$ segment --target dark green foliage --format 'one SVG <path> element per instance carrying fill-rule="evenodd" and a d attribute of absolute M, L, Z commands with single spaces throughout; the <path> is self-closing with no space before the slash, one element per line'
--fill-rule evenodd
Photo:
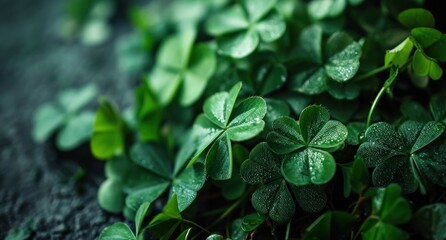
<path fill-rule="evenodd" d="M 133 76 L 145 76 L 135 91 L 135 106 L 120 112 L 116 106 L 102 97 L 93 126 L 90 149 L 96 158 L 106 160 L 106 179 L 99 188 L 98 198 L 100 206 L 109 212 L 122 213 L 136 222 L 134 233 L 126 224 L 118 223 L 103 230 L 100 239 L 142 239 L 149 236 L 162 239 L 255 239 L 262 237 L 269 239 L 406 239 L 413 236 L 434 239 L 444 239 L 446 171 L 446 85 L 443 78 L 442 64 L 446 61 L 446 39 L 432 13 L 422 8 L 422 1 L 381 0 L 377 2 L 357 0 L 249 0 L 227 1 L 181 0 L 149 4 L 150 10 L 132 6 L 130 17 L 135 29 L 135 40 L 122 48 L 118 56 Z M 75 102 L 71 92 L 65 100 L 44 107 L 37 114 L 35 135 L 41 142 L 66 122 L 67 127 L 85 122 L 78 118 L 70 125 L 61 112 L 77 112 L 84 103 Z M 62 130 L 58 137 L 63 142 L 77 130 Z"/>

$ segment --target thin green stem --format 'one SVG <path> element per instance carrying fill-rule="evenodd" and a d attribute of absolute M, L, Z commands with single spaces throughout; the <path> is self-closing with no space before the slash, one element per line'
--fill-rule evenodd
<path fill-rule="evenodd" d="M 210 236 L 211 232 L 210 231 L 198 224 L 192 221 L 186 219 L 182 219 L 182 221 L 190 224 L 196 227 L 209 234 Z"/>
<path fill-rule="evenodd" d="M 353 79 L 355 81 L 360 81 L 374 76 L 380 73 L 385 71 L 391 67 L 391 65 L 387 65 L 389 66 L 382 66 L 372 70 L 366 73 L 362 74 L 358 76 Z"/>
<path fill-rule="evenodd" d="M 385 92 L 387 88 L 386 87 L 382 87 L 375 99 L 372 105 L 368 115 L 366 128 L 368 128 L 371 124 L 373 115 L 376 108 L 380 99 L 381 99 Z"/>
<path fill-rule="evenodd" d="M 285 239 L 285 240 L 289 240 L 290 229 L 291 225 L 291 221 L 289 222 L 288 223 L 286 228 Z"/>

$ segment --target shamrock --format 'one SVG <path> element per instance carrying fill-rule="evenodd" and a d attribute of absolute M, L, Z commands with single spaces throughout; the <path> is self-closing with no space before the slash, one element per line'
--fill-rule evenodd
<path fill-rule="evenodd" d="M 387 188 L 378 190 L 377 195 L 373 198 L 372 205 L 374 215 L 370 216 L 361 226 L 363 239 L 367 240 L 384 239 L 407 239 L 409 238 L 408 234 L 395 226 L 406 223 L 411 219 L 412 213 L 410 205 L 401 195 L 401 188 L 395 184 L 390 184 Z"/>
<path fill-rule="evenodd" d="M 319 106 L 309 106 L 302 111 L 298 122 L 289 117 L 283 117 L 276 120 L 273 124 L 273 131 L 267 135 L 267 143 L 276 154 L 286 154 L 285 158 L 281 167 L 284 176 L 286 180 L 295 185 L 300 186 L 311 184 L 324 184 L 331 180 L 335 173 L 336 169 L 336 164 L 333 156 L 329 153 L 337 150 L 342 147 L 348 134 L 347 128 L 341 123 L 330 119 L 329 111 L 324 108 Z"/>
<path fill-rule="evenodd" d="M 285 23 L 279 14 L 274 8 L 278 0 L 240 0 L 239 4 L 234 5 L 211 17 L 206 24 L 206 29 L 209 34 L 217 37 L 217 42 L 220 53 L 236 58 L 242 58 L 247 56 L 251 53 L 258 47 L 260 40 L 267 43 L 272 42 L 278 39 L 284 34 L 286 27 Z"/>
<path fill-rule="evenodd" d="M 432 120 L 445 123 L 446 125 L 446 92 L 441 92 L 433 95 L 432 96 L 429 103 L 429 111 L 424 108 L 420 103 L 413 100 L 405 99 L 401 105 L 400 109 L 403 115 L 409 119 L 424 123 Z"/>
<path fill-rule="evenodd" d="M 138 142 L 133 145 L 130 150 L 130 156 L 133 162 L 145 170 L 144 174 L 135 174 L 131 175 L 127 186 L 128 195 L 125 202 L 127 207 L 136 211 L 141 204 L 145 202 L 152 202 L 155 200 L 170 187 L 169 195 L 177 194 L 178 198 L 178 208 L 182 211 L 190 205 L 203 185 L 205 180 L 205 171 L 202 163 L 196 163 L 182 170 L 184 164 L 177 159 L 182 157 L 180 152 L 175 162 L 174 168 L 172 168 L 172 161 L 169 161 L 169 157 L 162 151 L 162 147 L 155 145 L 146 144 Z"/>
<path fill-rule="evenodd" d="M 79 113 L 80 109 L 90 102 L 97 93 L 97 88 L 93 85 L 90 84 L 80 89 L 68 89 L 58 95 L 58 101 L 54 103 L 47 103 L 39 107 L 35 113 L 34 118 L 34 125 L 32 135 L 35 141 L 40 143 L 44 141 L 54 133 L 57 129 L 61 129 L 56 139 L 57 147 L 62 150 L 71 150 L 77 147 L 91 136 L 92 132 L 94 115 L 92 112 L 86 111 Z"/>
<path fill-rule="evenodd" d="M 398 130 L 389 124 L 384 122 L 375 123 L 366 130 L 365 135 L 365 142 L 361 144 L 356 154 L 362 158 L 367 166 L 375 168 L 372 175 L 372 180 L 375 186 L 386 186 L 393 182 L 400 184 L 404 192 L 409 193 L 416 191 L 418 184 L 421 188 L 421 192 L 425 191 L 423 184 L 424 180 L 442 186 L 446 186 L 446 180 L 445 176 L 446 166 L 445 152 L 446 148 L 446 139 L 443 133 L 445 129 L 445 123 L 430 121 L 425 124 L 413 121 L 407 121 L 399 126 Z"/>
<path fill-rule="evenodd" d="M 354 77 L 358 70 L 360 65 L 359 60 L 361 56 L 361 45 L 353 40 L 349 35 L 343 32 L 336 32 L 328 39 L 326 47 L 325 57 L 323 57 L 322 48 L 322 29 L 317 24 L 304 29 L 300 35 L 299 42 L 300 49 L 294 57 L 303 62 L 298 68 L 298 72 L 292 80 L 292 85 L 293 89 L 299 92 L 311 95 L 319 94 L 327 90 L 333 97 L 340 99 L 352 99 L 357 97 L 359 93 L 359 88 L 354 82 L 350 83 L 349 80 Z"/>
<path fill-rule="evenodd" d="M 259 97 L 250 97 L 236 104 L 237 97 L 242 85 L 238 83 L 228 92 L 220 92 L 213 95 L 206 100 L 203 107 L 204 114 L 199 115 L 195 121 L 193 130 L 196 144 L 196 152 L 189 165 L 193 164 L 208 146 L 212 145 L 207 154 L 206 159 L 206 170 L 210 177 L 217 180 L 225 180 L 231 178 L 232 174 L 232 152 L 231 141 L 244 141 L 252 138 L 258 135 L 263 129 L 265 124 L 262 120 L 266 113 L 267 109 L 265 101 Z"/>
<path fill-rule="evenodd" d="M 325 206 L 326 200 L 326 196 L 324 190 L 320 186 L 310 185 L 300 187 L 289 185 L 282 175 L 280 170 L 282 162 L 282 157 L 271 151 L 267 143 L 263 142 L 255 146 L 249 155 L 249 159 L 244 162 L 241 167 L 240 173 L 244 181 L 250 184 L 262 184 L 253 194 L 251 201 L 254 208 L 260 215 L 268 215 L 270 218 L 279 223 L 284 223 L 290 220 L 294 215 L 295 209 L 295 205 L 292 194 L 293 194 L 298 203 L 305 211 L 316 212 L 320 210 Z"/>
<path fill-rule="evenodd" d="M 168 105 L 176 95 L 179 90 L 180 92 L 179 100 L 181 105 L 188 106 L 195 102 L 202 94 L 206 86 L 208 81 L 215 71 L 216 65 L 216 58 L 214 53 L 208 45 L 202 44 L 194 45 L 196 37 L 196 32 L 192 29 L 186 29 L 167 39 L 161 46 L 157 56 L 156 65 L 146 81 L 157 96 L 159 103 L 163 106 Z"/>

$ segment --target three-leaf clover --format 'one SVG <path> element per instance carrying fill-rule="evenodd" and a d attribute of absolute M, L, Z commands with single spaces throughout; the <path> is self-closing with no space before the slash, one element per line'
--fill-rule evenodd
<path fill-rule="evenodd" d="M 427 180 L 432 183 L 442 186 L 446 186 L 446 179 L 444 175 L 446 168 L 445 154 L 446 140 L 444 135 L 445 123 L 431 121 L 424 124 L 413 121 L 405 121 L 397 130 L 388 123 L 382 122 L 374 124 L 367 129 L 365 133 L 365 142 L 361 144 L 357 152 L 358 156 L 362 158 L 367 166 L 375 168 L 372 175 L 372 179 L 375 186 L 386 186 L 393 182 L 400 184 L 404 192 L 408 193 L 416 191 L 418 184 L 421 188 L 420 191 L 425 192 L 423 182 Z"/>
<path fill-rule="evenodd" d="M 217 180 L 225 180 L 231 178 L 232 174 L 233 163 L 231 141 L 244 141 L 252 138 L 258 135 L 263 129 L 265 124 L 263 120 L 267 110 L 265 101 L 260 97 L 251 97 L 243 100 L 236 105 L 238 94 L 242 86 L 240 82 L 233 87 L 229 92 L 220 92 L 213 95 L 206 100 L 203 107 L 204 114 L 199 115 L 195 121 L 193 130 L 195 138 L 194 142 L 198 142 L 196 152 L 189 165 L 193 164 L 207 147 L 212 145 L 207 154 L 206 159 L 206 170 L 210 177 Z"/>
<path fill-rule="evenodd" d="M 260 40 L 264 42 L 272 42 L 280 38 L 284 33 L 286 29 L 286 25 L 279 14 L 274 8 L 278 0 L 240 0 L 239 3 L 232 6 L 224 10 L 220 13 L 211 17 L 206 24 L 206 28 L 207 32 L 214 36 L 217 36 L 217 41 L 219 52 L 223 54 L 228 55 L 234 58 L 242 58 L 249 55 L 258 47 Z"/>
<path fill-rule="evenodd" d="M 335 32 L 327 41 L 325 55 L 322 51 L 322 29 L 317 24 L 304 29 L 301 34 L 299 40 L 299 44 L 300 48 L 295 58 L 300 59 L 306 64 L 300 64 L 299 72 L 295 76 L 292 82 L 293 89 L 299 92 L 311 95 L 319 94 L 327 90 L 333 97 L 340 99 L 352 99 L 357 97 L 359 90 L 357 85 L 348 81 L 355 76 L 359 68 L 360 64 L 359 60 L 361 56 L 361 45 L 353 40 L 349 35 L 343 32 Z"/>
<path fill-rule="evenodd" d="M 196 36 L 196 32 L 192 29 L 187 29 L 167 39 L 161 46 L 156 59 L 156 65 L 147 80 L 148 84 L 157 96 L 159 103 L 163 106 L 168 105 L 179 91 L 179 100 L 181 105 L 188 106 L 195 102 L 202 94 L 206 86 L 208 81 L 214 73 L 216 66 L 216 58 L 213 50 L 207 45 L 203 43 L 194 46 Z"/>
<path fill-rule="evenodd" d="M 395 226 L 396 225 L 404 224 L 410 220 L 412 215 L 411 208 L 408 202 L 401 195 L 401 188 L 395 184 L 390 184 L 387 188 L 378 190 L 377 195 L 373 198 L 372 205 L 374 215 L 370 216 L 363 224 L 361 228 L 362 230 L 362 235 L 365 240 L 403 239 L 407 239 L 409 238 L 408 234 Z"/>
<path fill-rule="evenodd" d="M 331 180 L 335 173 L 336 169 L 336 163 L 333 157 L 329 152 L 335 151 L 342 147 L 348 134 L 347 128 L 341 123 L 330 119 L 329 111 L 324 108 L 319 106 L 311 106 L 304 109 L 301 114 L 298 122 L 289 117 L 283 117 L 276 120 L 273 124 L 273 131 L 268 134 L 267 139 L 268 144 L 275 153 L 280 154 L 286 154 L 281 169 L 286 180 L 295 185 L 300 186 L 311 184 L 324 184 Z"/>
<path fill-rule="evenodd" d="M 173 168 L 168 156 L 162 151 L 160 146 L 141 143 L 135 143 L 130 150 L 130 156 L 134 163 L 140 166 L 148 172 L 139 176 L 135 175 L 130 176 L 130 183 L 127 183 L 131 189 L 126 199 L 126 206 L 135 211 L 136 211 L 141 204 L 145 202 L 152 202 L 170 187 L 169 195 L 177 194 L 178 200 L 178 208 L 182 211 L 188 207 L 192 203 L 205 181 L 205 171 L 202 163 L 196 163 L 182 170 L 182 166 L 177 166 L 182 161 L 175 161 L 175 167 Z"/>
<path fill-rule="evenodd" d="M 100 106 L 96 113 L 93 126 L 93 134 L 91 138 L 90 147 L 93 154 L 97 159 L 108 159 L 116 155 L 123 154 L 125 147 L 125 125 L 118 111 L 115 106 L 114 106 L 104 98 L 99 99 Z"/>
<path fill-rule="evenodd" d="M 56 140 L 57 147 L 62 150 L 71 150 L 77 147 L 83 142 L 87 140 L 91 135 L 93 131 L 93 127 L 94 113 L 88 111 L 80 112 L 79 114 L 80 109 L 90 102 L 97 93 L 97 88 L 91 84 L 79 89 L 72 89 L 66 90 L 60 94 L 58 96 L 57 102 L 47 103 L 39 107 L 36 111 L 34 117 L 34 123 L 32 135 L 34 140 L 39 143 L 44 141 L 50 137 L 57 129 L 61 129 L 58 134 Z"/>
<path fill-rule="evenodd" d="M 446 92 L 442 92 L 432 95 L 432 96 L 429 102 L 429 111 L 424 108 L 419 102 L 412 100 L 407 99 L 402 102 L 400 109 L 402 114 L 410 120 L 414 120 L 420 122 L 426 122 L 434 120 L 434 121 L 443 122 L 446 124 Z"/>
<path fill-rule="evenodd" d="M 295 204 L 293 198 L 293 194 L 298 203 L 305 211 L 314 212 L 320 211 L 326 205 L 326 196 L 324 190 L 320 186 L 310 185 L 299 187 L 289 185 L 282 175 L 280 168 L 282 164 L 282 157 L 272 152 L 267 143 L 263 142 L 255 146 L 249 155 L 249 159 L 244 162 L 241 167 L 240 173 L 245 182 L 252 184 L 262 184 L 253 194 L 251 200 L 253 207 L 259 214 L 268 216 L 275 221 L 279 223 L 285 223 L 291 219 L 294 215 L 295 209 Z"/>

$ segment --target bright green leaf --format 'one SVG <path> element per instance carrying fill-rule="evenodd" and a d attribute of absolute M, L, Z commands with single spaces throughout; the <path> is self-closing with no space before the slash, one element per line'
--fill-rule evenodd
<path fill-rule="evenodd" d="M 431 12 L 427 10 L 420 8 L 412 8 L 406 10 L 402 12 L 398 15 L 398 20 L 406 27 L 412 29 L 412 28 L 421 27 L 427 27 L 434 28 L 435 26 L 435 20 Z"/>
<path fill-rule="evenodd" d="M 114 224 L 103 229 L 99 237 L 100 240 L 135 240 L 137 239 L 131 230 L 126 224 L 118 222 Z"/>

